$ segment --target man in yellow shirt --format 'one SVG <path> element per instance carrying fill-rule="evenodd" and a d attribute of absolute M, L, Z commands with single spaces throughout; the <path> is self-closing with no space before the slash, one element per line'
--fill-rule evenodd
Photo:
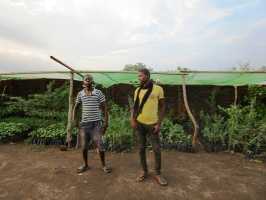
<path fill-rule="evenodd" d="M 134 99 L 134 107 L 131 114 L 131 125 L 136 131 L 137 136 L 139 145 L 139 151 L 140 159 L 143 171 L 137 179 L 140 182 L 145 180 L 148 176 L 148 170 L 146 158 L 146 142 L 148 137 L 151 141 L 154 153 L 155 157 L 155 174 L 154 178 L 159 184 L 163 186 L 167 185 L 167 181 L 161 174 L 161 161 L 160 138 L 160 131 L 161 123 L 163 119 L 165 110 L 164 97 L 164 93 L 162 87 L 155 84 L 150 79 L 150 73 L 148 69 L 144 68 L 139 70 L 138 77 L 140 83 L 140 87 L 135 90 Z"/>

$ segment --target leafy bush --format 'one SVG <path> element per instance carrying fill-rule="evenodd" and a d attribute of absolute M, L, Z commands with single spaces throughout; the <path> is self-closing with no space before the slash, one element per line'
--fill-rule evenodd
<path fill-rule="evenodd" d="M 41 127 L 46 127 L 51 124 L 55 123 L 55 121 L 51 120 L 46 120 L 38 118 L 32 117 L 18 117 L 14 116 L 16 117 L 11 117 L 5 118 L 1 121 L 5 122 L 20 123 L 21 123 L 25 124 L 29 126 L 31 130 L 34 130 Z"/>
<path fill-rule="evenodd" d="M 222 116 L 215 114 L 212 117 L 207 114 L 204 117 L 204 126 L 202 131 L 203 133 L 204 138 L 210 143 L 213 144 L 225 144 L 226 132 L 225 120 L 224 119 Z"/>
<path fill-rule="evenodd" d="M 208 151 L 217 151 L 221 150 L 225 148 L 227 136 L 226 123 L 224 118 L 220 115 L 216 114 L 210 115 L 206 113 L 201 112 L 200 115 L 201 125 L 202 127 L 201 131 L 203 138 L 204 143 L 208 143 L 204 145 L 206 146 Z"/>
<path fill-rule="evenodd" d="M 130 126 L 129 120 L 130 116 L 129 112 L 125 109 L 113 103 L 109 107 L 111 108 L 109 114 L 110 121 L 109 126 L 105 135 L 105 140 L 107 145 L 107 149 L 119 151 L 128 149 L 132 149 L 131 148 L 133 144 L 133 131 L 131 127 Z"/>
<path fill-rule="evenodd" d="M 19 115 L 23 114 L 23 103 L 17 103 L 24 101 L 24 99 L 20 97 L 10 97 L 6 100 L 7 101 L 1 102 L 0 107 L 0 117 L 2 118 L 13 115 Z"/>
<path fill-rule="evenodd" d="M 186 134 L 184 131 L 182 126 L 178 124 L 174 124 L 170 119 L 171 118 L 165 118 L 162 125 L 161 132 L 161 139 L 163 143 L 168 144 L 188 144 L 190 145 L 192 140 L 191 139 L 191 135 Z"/>
<path fill-rule="evenodd" d="M 52 81 L 47 85 L 47 90 L 44 94 L 39 94 L 29 95 L 27 99 L 20 97 L 11 97 L 8 101 L 1 104 L 1 109 L 0 114 L 1 118 L 9 116 L 19 115 L 21 116 L 36 117 L 44 119 L 67 120 L 68 97 L 68 93 L 67 84 L 53 90 L 53 86 L 54 82 Z"/>
<path fill-rule="evenodd" d="M 30 130 L 30 127 L 26 124 L 22 123 L 8 122 L 1 122 L 0 125 L 0 140 L 2 140 L 10 138 L 17 135 L 19 136 L 23 136 L 24 133 Z"/>
<path fill-rule="evenodd" d="M 250 102 L 255 100 L 256 101 L 255 108 L 257 113 L 260 118 L 262 118 L 266 116 L 266 87 L 260 86 L 249 86 L 248 89 L 248 94 L 246 98 L 246 102 L 249 104 Z"/>
<path fill-rule="evenodd" d="M 262 120 L 259 122 L 260 124 L 256 130 L 257 131 L 252 132 L 250 136 L 248 141 L 247 142 L 247 153 L 250 154 L 254 154 L 252 155 L 263 153 L 261 152 L 266 152 L 266 127 L 265 120 Z"/>
<path fill-rule="evenodd" d="M 34 142 L 32 143 L 51 144 L 56 141 L 59 141 L 59 145 L 60 144 L 64 143 L 66 135 L 66 124 L 64 123 L 53 123 L 55 124 L 51 124 L 46 127 L 42 127 L 35 130 L 30 133 L 30 141 Z M 74 139 L 77 134 L 77 128 L 74 128 L 72 134 L 72 135 Z"/>
<path fill-rule="evenodd" d="M 212 114 L 212 115 L 201 113 L 201 123 L 202 127 L 201 130 L 204 142 L 206 147 L 212 146 L 211 151 L 216 151 L 215 146 L 222 146 L 222 149 L 218 148 L 218 150 L 223 150 L 227 146 L 228 150 L 233 151 L 241 152 L 251 154 L 257 154 L 266 151 L 266 129 L 265 122 L 266 120 L 264 115 L 257 111 L 258 105 L 255 98 L 249 100 L 248 104 L 245 106 L 232 106 L 225 108 L 219 107 L 219 110 L 223 112 L 218 114 L 216 113 Z"/>
<path fill-rule="evenodd" d="M 258 120 L 256 111 L 254 105 L 255 105 L 255 101 L 251 101 L 253 102 L 249 105 L 244 107 L 236 106 L 232 106 L 228 108 L 222 108 L 222 109 L 225 113 L 227 118 L 227 122 L 226 127 L 228 134 L 228 148 L 229 150 L 238 151 L 247 151 L 248 147 L 248 143 L 247 142 L 251 136 L 251 132 L 257 131 L 257 124 L 258 126 L 257 120 Z"/>

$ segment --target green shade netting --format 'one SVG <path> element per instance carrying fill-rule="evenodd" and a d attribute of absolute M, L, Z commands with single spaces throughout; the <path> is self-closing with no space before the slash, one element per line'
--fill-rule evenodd
<path fill-rule="evenodd" d="M 206 85 L 229 86 L 254 85 L 261 85 L 266 83 L 266 72 L 202 72 L 193 72 L 186 75 L 186 85 Z M 120 72 L 82 72 L 82 74 L 88 73 L 92 74 L 96 83 L 101 84 L 105 87 L 109 87 L 113 85 L 122 83 L 127 84 L 138 84 L 137 73 L 135 72 Z M 70 72 L 35 72 L 33 73 L 20 73 L 0 74 L 0 80 L 33 79 L 70 79 Z M 162 84 L 175 85 L 182 85 L 182 77 L 180 74 L 162 73 L 152 73 L 151 77 L 153 80 L 158 81 Z M 75 80 L 81 81 L 82 79 L 79 75 L 75 74 L 74 77 Z"/>

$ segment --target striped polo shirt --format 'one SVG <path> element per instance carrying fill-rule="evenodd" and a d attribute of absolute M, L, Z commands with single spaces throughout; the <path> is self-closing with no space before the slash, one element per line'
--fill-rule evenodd
<path fill-rule="evenodd" d="M 92 92 L 92 95 L 86 95 L 84 89 L 78 93 L 76 101 L 77 104 L 81 103 L 82 105 L 82 118 L 81 122 L 83 123 L 86 122 L 98 121 L 102 119 L 100 107 L 100 104 L 105 101 L 105 97 L 103 93 L 99 90 L 94 88 Z"/>

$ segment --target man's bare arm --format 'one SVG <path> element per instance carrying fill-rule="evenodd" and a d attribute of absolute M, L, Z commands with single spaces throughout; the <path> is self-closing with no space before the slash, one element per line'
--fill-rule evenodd
<path fill-rule="evenodd" d="M 100 104 L 100 108 L 102 112 L 104 115 L 104 123 L 103 128 L 106 130 L 108 126 L 109 118 L 108 110 L 106 102 L 105 101 Z"/>
<path fill-rule="evenodd" d="M 164 99 L 160 99 L 159 102 L 159 117 L 158 124 L 161 124 L 165 115 L 165 100 Z"/>

